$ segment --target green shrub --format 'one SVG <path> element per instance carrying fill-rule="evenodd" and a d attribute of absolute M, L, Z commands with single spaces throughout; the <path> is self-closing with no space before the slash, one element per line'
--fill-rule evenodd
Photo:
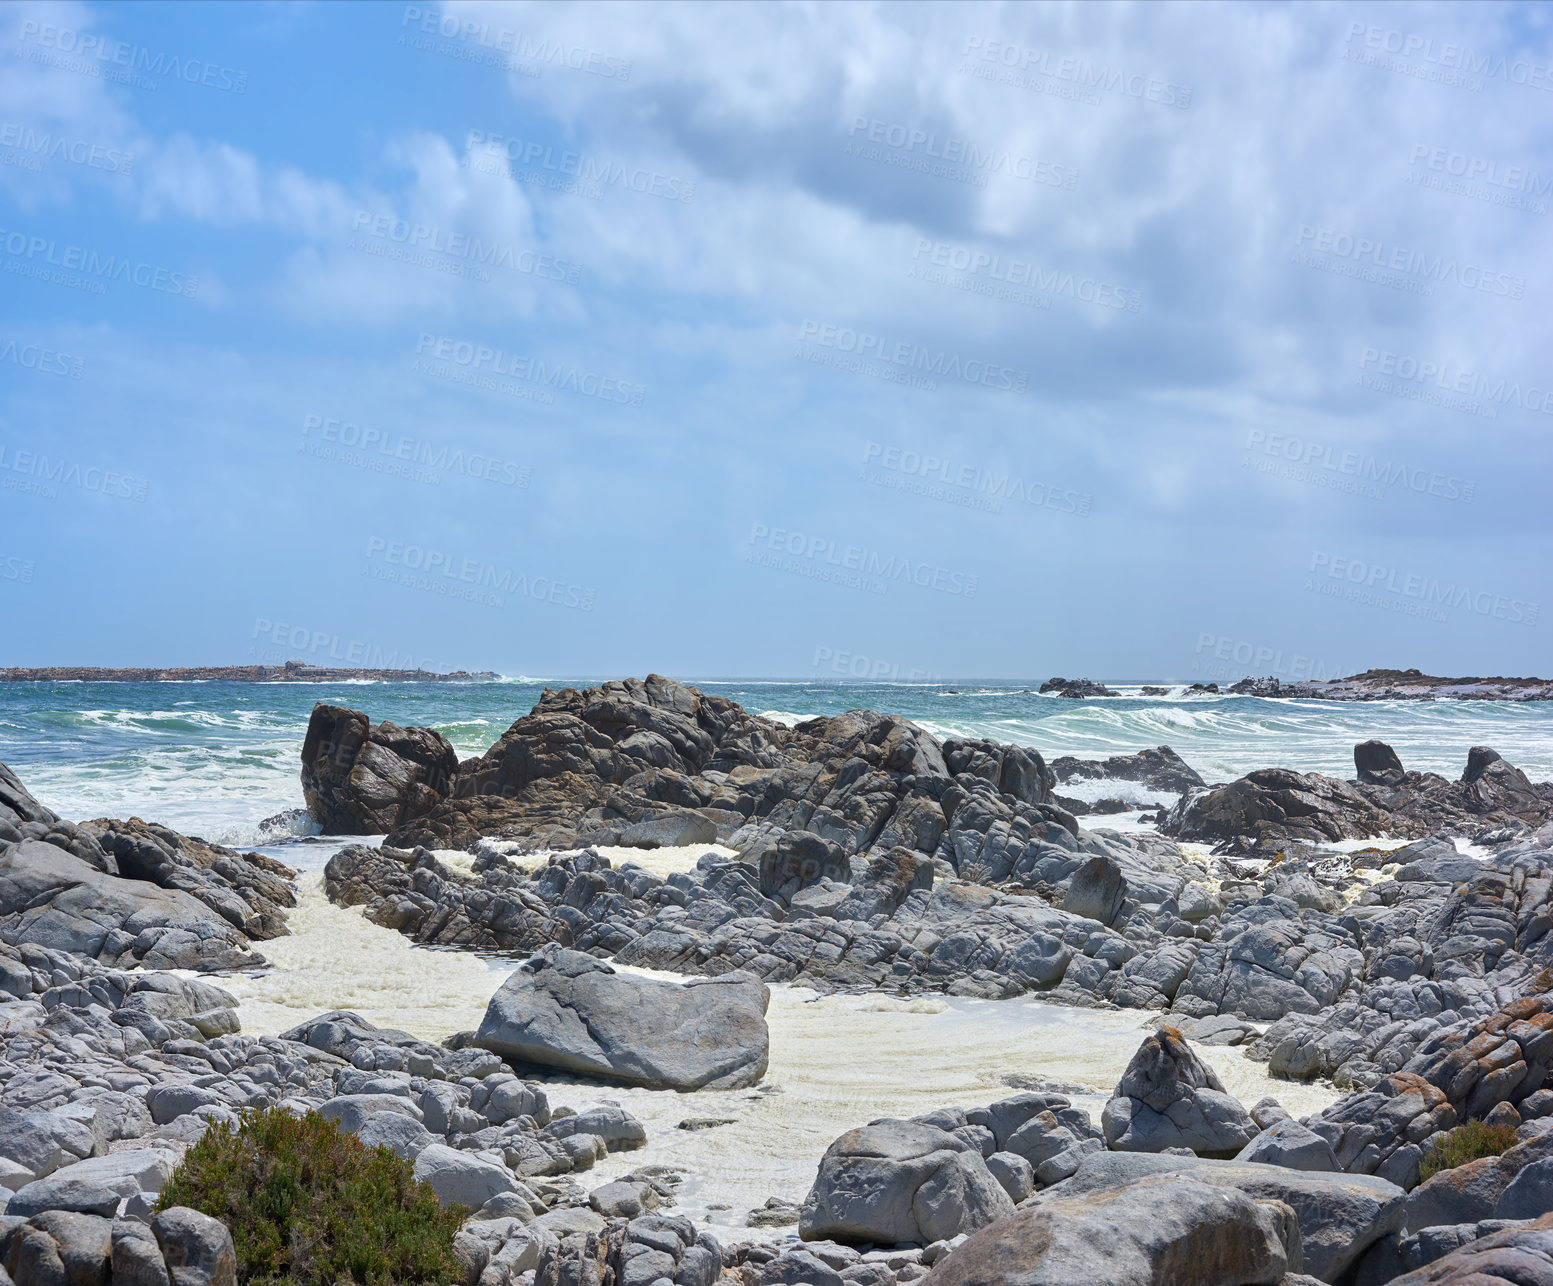
<path fill-rule="evenodd" d="M 224 1222 L 233 1234 L 240 1282 L 247 1286 L 279 1286 L 283 1283 L 372 1286 L 459 1281 L 464 1270 L 453 1254 L 453 1239 L 467 1212 L 460 1207 L 443 1209 L 430 1186 L 413 1179 L 412 1164 L 383 1147 L 368 1148 L 333 1121 L 311 1113 L 298 1117 L 278 1108 L 245 1113 L 239 1127 L 215 1123 L 190 1150 L 161 1193 L 159 1208 L 189 1206 Z"/>
<path fill-rule="evenodd" d="M 1426 1151 L 1420 1167 L 1421 1180 L 1427 1180 L 1435 1174 L 1481 1158 L 1500 1155 L 1516 1143 L 1516 1129 L 1508 1124 L 1491 1125 L 1481 1120 L 1471 1120 L 1442 1135 L 1437 1136 Z"/>

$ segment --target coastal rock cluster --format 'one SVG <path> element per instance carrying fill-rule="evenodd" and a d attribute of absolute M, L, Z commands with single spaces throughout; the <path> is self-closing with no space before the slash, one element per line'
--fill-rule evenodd
<path fill-rule="evenodd" d="M 1409 772 L 1382 742 L 1356 746 L 1354 782 L 1269 770 L 1211 787 L 1166 747 L 1100 761 L 1056 760 L 982 739 L 937 738 L 909 721 L 862 710 L 787 727 L 656 676 L 546 695 L 483 755 L 460 762 L 445 737 L 320 704 L 302 752 L 305 799 L 322 825 L 387 841 L 347 845 L 330 859 L 323 884 L 330 899 L 426 945 L 526 955 L 474 1029 L 436 1044 L 335 1009 L 273 1037 L 246 1036 L 216 974 L 263 965 L 254 945 L 284 934 L 295 894 L 290 870 L 141 820 L 65 823 L 0 770 L 0 1282 L 227 1286 L 233 1249 L 224 1226 L 191 1210 L 155 1211 L 158 1194 L 192 1140 L 250 1107 L 319 1113 L 407 1159 L 443 1202 L 469 1210 L 456 1244 L 468 1286 L 851 1286 L 1182 1282 L 1290 1286 L 1553 1281 L 1553 844 L 1549 793 L 1486 747 L 1473 750 L 1460 780 Z M 587 1188 L 588 1170 L 648 1142 L 642 1122 L 610 1102 L 576 1111 L 551 1103 L 544 1078 L 555 1073 L 665 1091 L 766 1087 L 769 984 L 795 981 L 814 987 L 999 998 L 1034 992 L 1068 1004 L 1138 1009 L 1150 1028 L 1096 1120 L 1059 1087 L 1039 1086 L 981 1106 L 858 1122 L 822 1151 L 808 1196 L 749 1212 L 747 1240 L 725 1241 L 675 1212 L 678 1172 L 645 1164 Z M 1242 1105 L 1212 1067 L 1214 1047 L 1235 1044 L 1283 1077 L 1329 1077 L 1347 1096 L 1297 1121 L 1273 1099 Z M 1118 781 L 1181 797 L 1157 833 L 1082 828 L 1056 785 Z M 1467 1122 L 1498 1128 L 1511 1145 L 1425 1177 L 1437 1148 Z M 704 847 L 691 868 L 663 877 L 605 848 Z M 1413 838 L 1403 849 L 1335 852 L 1334 838 Z M 688 1108 L 683 1128 L 716 1128 Z"/>
<path fill-rule="evenodd" d="M 253 966 L 263 962 L 250 943 L 285 933 L 284 910 L 296 904 L 290 868 L 257 854 L 240 854 L 137 819 L 70 824 L 36 801 L 8 768 L 0 764 L 0 942 L 73 952 L 111 965 L 204 970 Z"/>
<path fill-rule="evenodd" d="M 1474 839 L 1508 829 L 1511 834 L 1532 831 L 1553 819 L 1553 783 L 1534 784 L 1490 747 L 1472 747 L 1461 777 L 1453 781 L 1436 774 L 1405 771 L 1392 748 L 1372 740 L 1355 746 L 1356 779 L 1350 782 L 1277 768 L 1259 770 L 1223 787 L 1190 789 L 1162 821 L 1161 832 L 1182 839 L 1254 850 L 1292 840 L 1314 843 L 1385 835 L 1423 838 L 1445 829 Z"/>

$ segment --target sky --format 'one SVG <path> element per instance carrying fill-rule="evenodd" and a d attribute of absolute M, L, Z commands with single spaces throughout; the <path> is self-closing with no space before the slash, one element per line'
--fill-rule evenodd
<path fill-rule="evenodd" d="M 0 665 L 328 664 L 555 674 L 853 678 L 1309 678 L 1393 665 L 1446 674 L 1548 674 L 1553 401 L 1553 6 L 1491 4 L 637 4 L 10 4 L 0 10 Z"/>

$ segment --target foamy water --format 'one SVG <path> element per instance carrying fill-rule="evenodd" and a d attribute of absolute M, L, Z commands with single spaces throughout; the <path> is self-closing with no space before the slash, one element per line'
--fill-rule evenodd
<path fill-rule="evenodd" d="M 552 1101 L 580 1108 L 615 1102 L 643 1120 L 650 1141 L 644 1150 L 614 1155 L 579 1179 L 590 1188 L 648 1162 L 675 1165 L 687 1175 L 678 1195 L 682 1211 L 730 1235 L 748 1235 L 743 1219 L 773 1195 L 800 1202 L 813 1180 L 820 1156 L 836 1135 L 881 1116 L 912 1116 L 944 1105 L 981 1106 L 1015 1092 L 1009 1078 L 1033 1077 L 1082 1086 L 1089 1092 L 1072 1096 L 1095 1117 L 1150 1027 L 1144 1012 L 1079 1010 L 1030 998 L 990 1002 L 932 996 L 901 999 L 880 995 L 823 996 L 800 986 L 771 987 L 771 1058 L 767 1076 L 758 1088 L 688 1094 L 604 1086 L 560 1076 L 545 1078 Z M 321 865 L 338 844 L 279 846 L 266 851 L 304 866 L 291 936 L 260 944 L 272 967 L 263 975 L 236 977 L 224 983 L 239 999 L 244 1032 L 274 1035 L 328 1008 L 351 1008 L 378 1025 L 399 1027 L 432 1041 L 478 1026 L 490 998 L 518 962 L 418 947 L 398 932 L 370 924 L 359 910 L 330 905 L 322 891 Z M 1275 1080 L 1233 1048 L 1199 1048 L 1230 1091 L 1248 1105 L 1272 1093 L 1296 1116 L 1316 1110 L 1338 1097 L 1332 1087 Z M 705 847 L 611 853 L 628 861 L 649 858 L 659 872 L 689 868 Z M 680 1130 L 679 1121 L 697 1118 L 729 1118 L 732 1123 L 701 1131 Z"/>

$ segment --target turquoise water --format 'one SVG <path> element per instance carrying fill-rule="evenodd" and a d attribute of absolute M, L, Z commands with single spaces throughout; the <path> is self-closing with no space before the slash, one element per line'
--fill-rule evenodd
<path fill-rule="evenodd" d="M 69 819 L 137 815 L 225 843 L 256 843 L 262 819 L 300 808 L 299 753 L 311 708 L 319 701 L 350 705 L 379 720 L 435 726 L 465 755 L 479 754 L 535 703 L 547 682 L 522 680 L 477 684 L 0 684 L 0 756 L 42 801 Z M 957 685 L 686 680 L 737 701 L 750 710 L 789 721 L 863 707 L 908 716 L 938 734 L 978 735 L 1033 746 L 1049 758 L 1066 753 L 1094 758 L 1168 743 L 1210 782 L 1271 765 L 1350 776 L 1352 744 L 1373 736 L 1393 744 L 1406 766 L 1458 776 L 1471 745 L 1491 745 L 1537 780 L 1553 780 L 1553 703 L 1316 703 L 1204 695 L 1145 698 L 1128 686 L 1118 698 L 1078 701 L 1036 695 L 1036 683 Z M 598 681 L 550 679 L 550 687 Z"/>

